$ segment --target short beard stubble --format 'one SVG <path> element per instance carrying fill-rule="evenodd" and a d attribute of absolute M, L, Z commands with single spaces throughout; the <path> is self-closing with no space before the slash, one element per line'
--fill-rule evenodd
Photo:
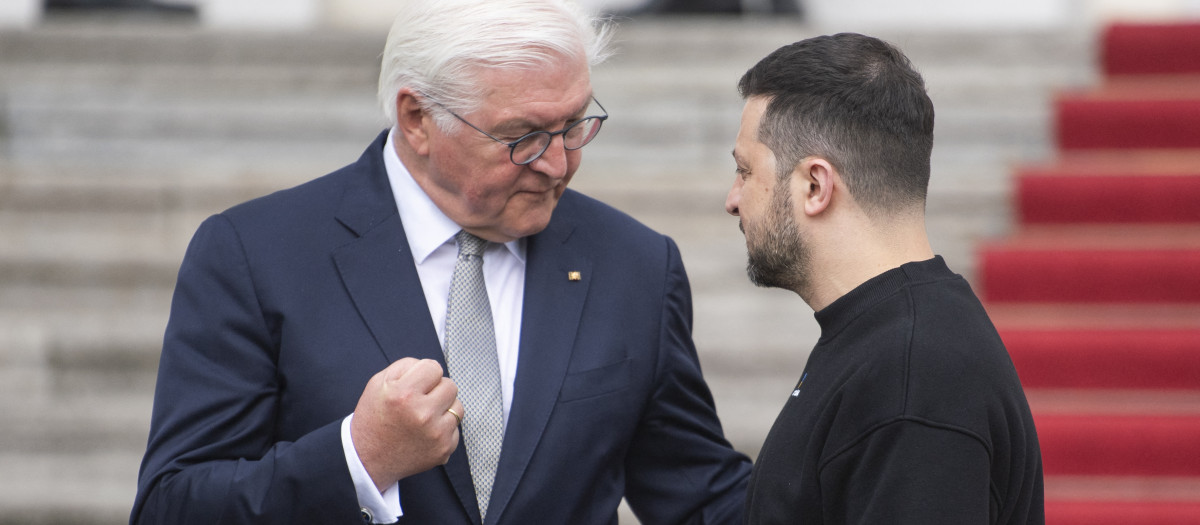
<path fill-rule="evenodd" d="M 767 220 L 757 226 L 751 224 L 751 229 L 756 235 L 747 235 L 747 273 L 751 282 L 760 287 L 776 287 L 793 291 L 805 298 L 810 284 L 809 275 L 809 252 L 802 240 L 794 217 L 792 201 L 786 178 L 776 183 L 768 211 Z M 745 225 L 740 223 L 741 230 L 745 233 Z M 753 241 L 754 237 L 762 241 Z"/>

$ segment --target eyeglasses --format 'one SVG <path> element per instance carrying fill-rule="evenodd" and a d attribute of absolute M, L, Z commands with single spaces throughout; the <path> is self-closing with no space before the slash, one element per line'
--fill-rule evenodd
<path fill-rule="evenodd" d="M 541 157 L 549 147 L 554 137 L 560 134 L 563 138 L 563 145 L 566 150 L 577 150 L 588 144 L 598 133 L 603 123 L 609 116 L 601 104 L 593 96 L 592 100 L 605 114 L 594 116 L 589 116 L 575 122 L 558 131 L 536 131 L 528 133 L 510 142 L 496 137 L 471 123 L 439 102 L 431 98 L 429 100 L 462 122 L 497 142 L 510 148 L 510 160 L 516 165 L 527 165 Z"/>

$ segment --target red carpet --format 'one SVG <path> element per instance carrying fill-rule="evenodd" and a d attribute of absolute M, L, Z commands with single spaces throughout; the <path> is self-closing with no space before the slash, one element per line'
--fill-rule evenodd
<path fill-rule="evenodd" d="M 1061 475 L 1116 476 L 1200 476 L 1200 454 L 1195 450 L 1200 440 L 1200 417 L 1196 414 L 1165 415 L 1087 414 L 1074 415 L 1038 413 L 1035 418 L 1044 459 L 1044 472 L 1047 477 Z"/>
<path fill-rule="evenodd" d="M 1047 329 L 1039 330 L 1004 329 L 1001 334 L 1016 366 L 1022 371 L 1021 379 L 1025 388 L 1191 389 L 1200 390 L 1200 360 L 1196 345 L 1200 338 L 1200 330 L 1139 328 L 1118 330 Z"/>
<path fill-rule="evenodd" d="M 1180 502 L 1172 503 L 1129 501 L 1058 501 L 1047 504 L 1046 524 L 1126 525 L 1133 524 L 1175 525 L 1195 525 L 1200 514 L 1200 502 Z"/>
<path fill-rule="evenodd" d="M 1102 63 L 1104 73 L 1109 76 L 1126 75 L 1181 74 L 1200 73 L 1200 53 L 1195 52 L 1200 46 L 1200 22 L 1151 24 L 1143 23 L 1117 23 L 1109 26 L 1102 37 L 1104 41 Z"/>
<path fill-rule="evenodd" d="M 1065 150 L 1124 148 L 1166 149 L 1171 148 L 1200 148 L 1200 82 L 1190 78 L 1185 81 L 1165 82 L 1161 78 L 1150 81 L 1124 81 L 1107 85 L 1091 91 L 1066 93 L 1059 97 L 1056 103 L 1056 127 L 1059 147 Z"/>
<path fill-rule="evenodd" d="M 982 245 L 980 264 L 984 298 L 989 301 L 1054 302 L 1200 302 L 1200 227 L 1065 227 L 1028 227 L 1008 239 Z"/>
<path fill-rule="evenodd" d="M 1200 152 L 1176 151 L 1158 152 L 1093 152 L 1064 155 L 1053 163 L 1022 168 L 1017 175 L 1017 214 L 1021 224 L 1138 223 L 1200 223 Z M 1137 191 L 1129 191 L 1135 184 Z"/>
<path fill-rule="evenodd" d="M 1046 474 L 1047 524 L 1200 524 L 1200 23 L 1183 24 L 1113 24 L 1103 33 L 1101 64 L 1106 77 L 1100 87 L 1060 94 L 1053 105 L 1060 157 L 1049 163 L 1018 169 L 1014 205 L 1018 224 L 1014 235 L 982 244 L 976 283 L 1021 376 L 1037 423 Z"/>

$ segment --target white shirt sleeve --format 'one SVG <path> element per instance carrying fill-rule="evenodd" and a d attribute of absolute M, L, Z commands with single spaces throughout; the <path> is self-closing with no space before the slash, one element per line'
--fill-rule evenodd
<path fill-rule="evenodd" d="M 374 517 L 373 523 L 391 523 L 397 521 L 403 514 L 400 503 L 398 483 L 394 483 L 387 489 L 381 493 L 377 488 L 362 464 L 353 442 L 350 430 L 353 413 L 343 420 L 341 427 L 341 440 L 349 471 L 354 484 L 360 508 L 367 512 Z"/>

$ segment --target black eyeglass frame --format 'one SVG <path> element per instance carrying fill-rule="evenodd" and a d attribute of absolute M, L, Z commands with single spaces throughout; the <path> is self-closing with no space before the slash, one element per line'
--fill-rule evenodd
<path fill-rule="evenodd" d="M 476 126 L 441 103 L 430 97 L 424 96 L 429 100 L 462 122 L 496 142 L 506 146 L 510 149 L 510 161 L 517 165 L 527 165 L 539 159 L 549 148 L 555 136 L 564 135 L 578 126 L 590 120 L 595 120 L 597 127 L 583 143 L 573 148 L 567 147 L 564 140 L 564 149 L 571 151 L 578 150 L 582 148 L 592 141 L 599 132 L 603 124 L 609 117 L 607 111 L 593 95 L 591 99 L 605 114 L 587 116 L 557 131 L 547 131 L 541 130 L 528 133 L 510 142 L 501 139 Z M 518 162 L 514 157 L 517 145 L 533 137 L 543 135 L 549 137 L 540 151 L 523 162 Z"/>

